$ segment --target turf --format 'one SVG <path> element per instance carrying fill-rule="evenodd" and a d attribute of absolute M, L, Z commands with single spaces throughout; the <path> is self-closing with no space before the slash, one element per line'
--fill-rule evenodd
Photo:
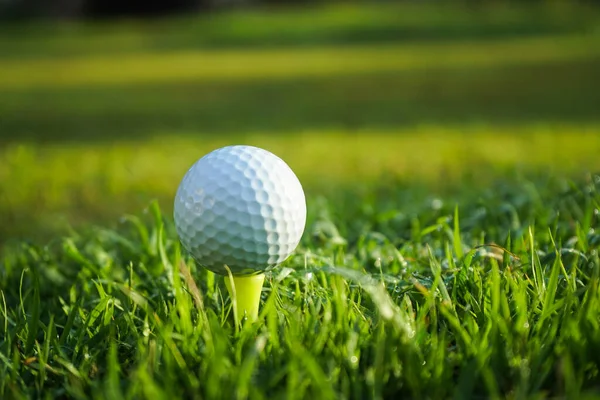
<path fill-rule="evenodd" d="M 456 184 L 463 172 L 498 169 L 515 162 L 527 169 L 550 166 L 567 174 L 596 170 L 599 120 L 596 104 L 600 103 L 600 38 L 595 29 L 598 10 L 572 6 L 517 8 L 497 5 L 478 8 L 380 5 L 376 6 L 343 6 L 296 10 L 267 10 L 148 22 L 135 21 L 4 26 L 0 31 L 0 90 L 0 221 L 0 248 L 10 241 L 48 239 L 89 222 L 114 222 L 124 212 L 137 212 L 155 198 L 168 214 L 176 182 L 181 172 L 201 154 L 217 146 L 241 142 L 258 144 L 281 153 L 297 169 L 309 187 L 332 187 L 359 177 L 369 183 L 383 174 L 397 175 L 418 185 L 420 180 L 450 182 L 439 170 L 450 171 Z M 227 35 L 243 38 L 252 26 L 256 28 L 254 45 L 228 43 Z M 289 41 L 276 45 L 281 26 L 287 27 Z M 364 32 L 381 27 L 372 37 Z M 155 40 L 166 40 L 171 44 L 157 45 Z M 448 26 L 459 36 L 448 35 Z M 393 28 L 409 34 L 393 34 Z"/>
<path fill-rule="evenodd" d="M 600 154 L 598 10 L 574 5 L 516 6 L 339 5 L 298 10 L 270 9 L 146 22 L 136 21 L 18 25 L 0 27 L 0 399 L 17 398 L 254 398 L 600 398 L 599 267 Z M 270 149 L 288 162 L 300 177 L 308 198 L 308 222 L 297 253 L 266 277 L 258 322 L 236 329 L 223 279 L 199 267 L 180 249 L 171 216 L 175 187 L 188 166 L 208 150 L 232 143 L 249 143 Z"/>
<path fill-rule="evenodd" d="M 3 260 L 0 357 L 0 395 L 4 398 L 38 397 L 115 398 L 388 398 L 399 396 L 417 398 L 478 397 L 543 398 L 550 396 L 597 396 L 600 359 L 598 234 L 599 176 L 578 185 L 554 179 L 497 184 L 480 193 L 464 193 L 454 199 L 440 198 L 416 201 L 414 193 L 397 188 L 378 193 L 338 195 L 337 199 L 310 198 L 308 229 L 296 254 L 280 268 L 267 276 L 259 321 L 236 330 L 232 323 L 231 308 L 222 279 L 194 265 L 180 250 L 169 215 L 164 217 L 153 204 L 145 217 L 126 216 L 117 230 L 94 228 L 41 247 L 26 245 Z"/>
<path fill-rule="evenodd" d="M 229 134 L 218 137 L 193 133 L 174 135 L 157 134 L 144 140 L 85 141 L 8 143 L 1 151 L 4 161 L 0 163 L 0 214 L 5 223 L 0 226 L 0 240 L 6 246 L 18 245 L 21 240 L 47 241 L 58 235 L 67 235 L 92 221 L 112 228 L 124 212 L 137 213 L 151 201 L 157 200 L 166 213 L 170 215 L 177 185 L 186 170 L 201 155 L 221 146 L 238 143 L 252 144 L 271 150 L 285 159 L 296 172 L 310 195 L 335 195 L 337 190 L 357 185 L 366 191 L 379 185 L 403 183 L 409 192 L 429 192 L 433 197 L 459 192 L 463 186 L 474 189 L 483 189 L 492 181 L 540 173 L 579 178 L 588 171 L 600 171 L 600 125 L 595 123 L 561 124 L 515 124 L 502 126 L 485 124 L 463 125 L 425 125 L 391 129 L 315 129 L 276 135 L 269 131 L 262 133 Z"/>
<path fill-rule="evenodd" d="M 267 6 L 165 19 L 75 22 L 71 21 L 52 22 L 34 21 L 3 22 L 0 28 L 0 59 L 15 59 L 44 57 L 55 58 L 110 54 L 114 55 L 153 52 L 165 53 L 194 49 L 264 49 L 286 47 L 341 46 L 356 44 L 455 42 L 476 40 L 485 41 L 491 39 L 532 38 L 549 35 L 596 33 L 600 15 L 597 8 L 579 3 L 523 4 L 494 2 L 477 4 L 445 3 L 428 4 L 404 3 L 304 4 L 298 7 Z"/>
<path fill-rule="evenodd" d="M 418 69 L 437 70 L 489 67 L 504 68 L 516 65 L 523 66 L 534 64 L 586 60 L 597 60 L 600 56 L 598 45 L 600 35 L 575 35 L 542 38 L 460 43 L 363 46 L 298 49 L 213 51 L 203 52 L 198 51 L 104 56 L 50 60 L 39 59 L 33 60 L 5 61 L 0 64 L 3 73 L 0 82 L 0 89 L 26 89 L 51 87 L 88 86 L 122 84 L 161 83 L 188 81 L 224 81 L 231 82 L 252 80 L 275 81 L 312 77 L 352 76 L 357 74 L 395 72 Z"/>

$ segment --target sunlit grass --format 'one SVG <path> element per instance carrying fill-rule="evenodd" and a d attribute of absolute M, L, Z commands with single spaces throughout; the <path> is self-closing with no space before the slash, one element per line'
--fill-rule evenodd
<path fill-rule="evenodd" d="M 0 89 L 16 89 L 86 85 L 129 84 L 222 80 L 226 81 L 247 80 L 275 80 L 296 78 L 351 75 L 361 73 L 382 73 L 420 69 L 475 68 L 488 66 L 507 67 L 514 65 L 545 64 L 566 61 L 596 59 L 600 56 L 600 36 L 584 36 L 578 35 L 528 39 L 493 41 L 468 43 L 370 46 L 366 47 L 340 47 L 324 48 L 235 51 L 225 51 L 142 54 L 56 59 L 44 59 L 0 61 Z"/>
<path fill-rule="evenodd" d="M 458 184 L 467 176 L 484 187 L 487 179 L 513 171 L 530 172 L 542 171 L 578 176 L 587 171 L 600 171 L 600 125 L 555 125 L 503 126 L 469 125 L 449 127 L 426 125 L 392 130 L 330 131 L 303 131 L 279 136 L 273 133 L 252 133 L 228 136 L 160 134 L 142 141 L 117 140 L 109 142 L 72 142 L 52 144 L 14 143 L 4 147 L 0 156 L 0 212 L 5 223 L 2 227 L 3 234 L 35 234 L 70 222 L 75 224 L 107 217 L 116 218 L 126 210 L 135 211 L 154 199 L 159 199 L 164 210 L 170 210 L 173 196 L 180 179 L 195 160 L 215 148 L 230 144 L 251 144 L 268 149 L 285 159 L 296 172 L 308 190 L 317 192 L 334 185 L 370 184 L 384 177 L 440 189 Z M 30 224 L 39 224 L 35 231 Z"/>
<path fill-rule="evenodd" d="M 600 142 L 597 12 L 580 6 L 548 5 L 527 9 L 495 5 L 476 7 L 414 5 L 344 6 L 212 15 L 199 18 L 88 24 L 72 23 L 0 27 L 0 398 L 193 399 L 468 398 L 597 398 L 600 372 L 599 276 Z M 258 322 L 236 331 L 223 280 L 196 265 L 180 248 L 171 217 L 172 198 L 183 174 L 194 161 L 216 147 L 241 143 L 267 148 L 286 160 L 301 179 L 307 195 L 308 218 L 305 233 L 295 254 L 281 267 L 268 274 Z"/>
<path fill-rule="evenodd" d="M 91 21 L 26 22 L 4 23 L 0 28 L 0 59 L 11 59 L 45 57 L 57 58 L 74 56 L 142 53 L 224 48 L 266 48 L 406 42 L 423 42 L 497 39 L 594 32 L 600 20 L 598 9 L 581 3 L 523 4 L 495 3 L 479 4 L 475 7 L 457 3 L 369 3 L 348 4 L 337 3 L 304 5 L 300 7 L 270 7 L 246 9 L 223 13 L 210 13 L 149 20 Z"/>
<path fill-rule="evenodd" d="M 463 185 L 457 207 L 445 195 L 427 203 L 414 198 L 409 189 L 388 187 L 382 194 L 346 192 L 328 200 L 309 197 L 307 229 L 296 254 L 280 268 L 267 275 L 259 320 L 236 332 L 223 279 L 196 266 L 180 249 L 171 218 L 152 205 L 145 217 L 126 216 L 117 229 L 97 228 L 54 238 L 47 247 L 22 244 L 0 261 L 0 398 L 22 398 L 39 396 L 107 399 L 132 398 L 162 399 L 181 398 L 399 398 L 526 398 L 598 396 L 599 299 L 598 177 L 590 176 L 579 185 L 545 174 L 541 180 L 491 184 L 485 191 Z"/>

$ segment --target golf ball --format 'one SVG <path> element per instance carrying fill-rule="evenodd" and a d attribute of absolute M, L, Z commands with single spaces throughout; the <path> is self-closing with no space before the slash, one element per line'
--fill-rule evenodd
<path fill-rule="evenodd" d="M 304 231 L 306 219 L 306 202 L 302 186 L 293 171 L 283 160 L 266 150 L 250 146 L 239 145 L 225 147 L 215 150 L 201 158 L 187 171 L 178 188 L 174 204 L 174 217 L 177 232 L 183 246 L 199 264 L 216 273 L 227 275 L 226 265 L 234 275 L 249 275 L 264 272 L 283 262 L 296 248 Z"/>

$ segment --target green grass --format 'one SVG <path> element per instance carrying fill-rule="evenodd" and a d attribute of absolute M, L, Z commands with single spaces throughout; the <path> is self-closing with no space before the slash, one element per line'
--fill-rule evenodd
<path fill-rule="evenodd" d="M 600 59 L 600 35 L 578 36 L 492 41 L 480 43 L 397 45 L 361 47 L 260 50 L 246 51 L 225 51 L 140 54 L 53 60 L 38 59 L 33 61 L 26 60 L 0 62 L 0 68 L 3 72 L 0 81 L 0 89 L 38 89 L 48 87 L 90 86 L 124 84 L 128 85 L 179 82 L 218 82 L 259 81 L 264 82 L 308 78 L 339 77 L 420 70 L 435 71 L 450 71 L 491 67 L 498 69 L 520 66 L 547 64 L 552 65 L 574 62 L 584 63 Z"/>
<path fill-rule="evenodd" d="M 599 260 L 600 160 L 600 62 L 597 9 L 571 5 L 466 7 L 414 5 L 336 6 L 301 9 L 267 9 L 147 22 L 41 23 L 0 27 L 0 398 L 152 398 L 376 398 L 600 398 Z M 236 329 L 223 279 L 197 266 L 180 250 L 171 215 L 173 196 L 183 173 L 199 157 L 214 148 L 235 143 L 253 144 L 274 151 L 293 167 L 306 189 L 309 217 L 301 244 L 290 260 L 267 276 L 258 322 Z"/>
<path fill-rule="evenodd" d="M 600 103 L 600 58 L 592 54 L 586 59 L 498 66 L 480 66 L 468 65 L 462 68 L 420 67 L 397 71 L 353 73 L 335 76 L 291 77 L 287 79 L 242 79 L 210 81 L 185 80 L 167 83 L 88 85 L 65 87 L 6 89 L 0 92 L 0 142 L 24 142 L 102 141 L 145 138 L 169 133 L 194 135 L 264 133 L 280 136 L 305 130 L 331 129 L 349 131 L 371 128 L 400 129 L 413 126 L 437 124 L 466 125 L 477 123 L 500 125 L 582 123 L 599 121 L 596 104 Z"/>
<path fill-rule="evenodd" d="M 551 166 L 557 173 L 574 174 L 597 169 L 600 90 L 598 36 L 569 36 L 442 43 L 303 48 L 299 49 L 235 50 L 90 56 L 75 58 L 0 61 L 0 220 L 0 243 L 25 239 L 47 239 L 91 221 L 114 221 L 124 212 L 135 212 L 155 198 L 168 213 L 181 172 L 203 153 L 219 146 L 241 142 L 257 144 L 277 152 L 292 164 L 312 192 L 359 178 L 368 183 L 385 174 L 416 183 L 456 183 L 464 173 L 475 169 L 487 178 L 512 165 L 532 170 Z"/>
<path fill-rule="evenodd" d="M 479 43 L 396 45 L 359 47 L 261 50 L 244 51 L 240 50 L 226 51 L 136 54 L 125 56 L 84 57 L 80 59 L 4 61 L 0 63 L 0 68 L 3 72 L 0 81 L 0 89 L 37 89 L 47 87 L 58 87 L 124 84 L 128 85 L 188 81 L 200 82 L 211 81 L 274 81 L 304 78 L 335 77 L 419 70 L 449 70 L 489 67 L 502 68 L 533 65 L 596 60 L 600 57 L 600 35 L 586 36 L 577 35 L 528 39 L 493 41 Z"/>
<path fill-rule="evenodd" d="M 358 195 L 348 192 L 329 199 L 310 197 L 308 225 L 302 244 L 292 258 L 266 278 L 259 321 L 236 332 L 223 279 L 197 267 L 180 250 L 170 217 L 163 216 L 154 204 L 143 217 L 127 216 L 116 230 L 95 227 L 40 247 L 25 244 L 4 259 L 1 277 L 0 393 L 1 397 L 148 398 L 387 398 L 406 396 L 415 398 L 480 397 L 531 398 L 597 396 L 600 361 L 598 235 L 599 177 L 591 176 L 577 185 L 558 179 L 519 180 L 510 185 L 493 184 L 485 191 L 464 190 L 456 199 L 443 197 L 419 202 L 407 187 Z"/>
<path fill-rule="evenodd" d="M 466 182 L 473 187 L 484 187 L 491 181 L 505 176 L 528 175 L 540 170 L 565 176 L 580 176 L 588 171 L 600 171 L 600 128 L 599 124 L 543 125 L 489 126 L 491 125 L 453 126 L 426 125 L 401 129 L 323 130 L 291 132 L 282 136 L 266 133 L 231 134 L 220 137 L 188 134 L 150 137 L 143 140 L 115 140 L 108 142 L 72 142 L 53 144 L 18 143 L 8 144 L 0 153 L 4 161 L 0 163 L 0 210 L 4 224 L 0 226 L 0 238 L 9 244 L 25 239 L 47 240 L 56 234 L 64 234 L 89 222 L 103 221 L 110 226 L 125 212 L 137 212 L 152 200 L 157 199 L 165 211 L 170 213 L 176 188 L 185 171 L 202 155 L 218 147 L 238 143 L 247 143 L 269 149 L 284 158 L 296 172 L 310 194 L 335 193 L 336 189 L 355 185 L 374 186 L 380 180 L 406 182 L 412 191 L 426 190 L 443 196 L 459 183 Z"/>
<path fill-rule="evenodd" d="M 328 45 L 343 46 L 351 44 L 373 44 L 407 42 L 427 42 L 502 39 L 597 32 L 600 16 L 598 8 L 577 4 L 564 2 L 526 5 L 493 3 L 476 5 L 448 4 L 343 4 L 294 7 L 266 7 L 150 21 L 132 20 L 101 22 L 26 22 L 4 23 L 0 28 L 0 58 L 5 59 L 46 57 L 55 58 L 104 54 L 129 54 L 139 52 L 168 52 L 185 50 L 296 47 L 307 47 Z"/>

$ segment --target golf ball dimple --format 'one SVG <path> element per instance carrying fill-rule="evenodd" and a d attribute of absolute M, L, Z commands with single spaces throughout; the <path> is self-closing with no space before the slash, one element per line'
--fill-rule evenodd
<path fill-rule="evenodd" d="M 202 157 L 187 171 L 180 184 L 175 197 L 174 214 L 176 229 L 183 246 L 199 264 L 219 274 L 227 274 L 226 265 L 234 275 L 248 275 L 266 271 L 283 262 L 296 248 L 304 231 L 306 220 L 306 202 L 302 186 L 293 171 L 283 160 L 266 150 L 251 146 L 238 145 L 220 148 Z"/>

